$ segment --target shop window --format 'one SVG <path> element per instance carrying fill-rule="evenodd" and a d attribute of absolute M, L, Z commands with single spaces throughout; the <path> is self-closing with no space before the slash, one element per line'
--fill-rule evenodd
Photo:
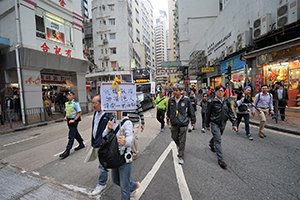
<path fill-rule="evenodd" d="M 65 44 L 69 46 L 73 47 L 73 31 L 71 22 L 67 21 L 60 17 L 37 7 L 36 9 L 35 16 L 36 32 L 36 36 L 41 38 L 50 40 Z"/>

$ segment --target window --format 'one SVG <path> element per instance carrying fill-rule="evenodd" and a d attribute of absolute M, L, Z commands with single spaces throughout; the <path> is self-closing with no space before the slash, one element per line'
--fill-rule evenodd
<path fill-rule="evenodd" d="M 106 21 L 104 20 L 103 19 L 103 24 L 106 25 Z"/>
<path fill-rule="evenodd" d="M 105 50 L 105 54 L 109 53 L 108 52 L 106 47 Z"/>
<path fill-rule="evenodd" d="M 140 33 L 136 28 L 136 37 L 139 42 L 140 40 Z"/>
<path fill-rule="evenodd" d="M 116 68 L 117 66 L 117 62 L 115 61 L 111 61 L 111 68 Z"/>
<path fill-rule="evenodd" d="M 107 35 L 105 33 L 104 35 L 104 39 L 107 39 Z"/>
<path fill-rule="evenodd" d="M 116 33 L 110 33 L 109 36 L 110 36 L 110 40 L 116 39 Z"/>
<path fill-rule="evenodd" d="M 136 20 L 139 24 L 139 13 L 135 8 L 136 14 Z"/>
<path fill-rule="evenodd" d="M 108 5 L 110 11 L 114 11 L 115 8 L 114 5 Z"/>
<path fill-rule="evenodd" d="M 103 56 L 103 49 L 101 49 L 101 53 Z"/>
<path fill-rule="evenodd" d="M 71 22 L 67 21 L 60 17 L 37 7 L 36 9 L 35 16 L 36 32 L 36 36 L 41 38 L 50 40 L 65 44 L 69 46 L 73 47 L 73 27 Z"/>
<path fill-rule="evenodd" d="M 116 54 L 116 48 L 111 48 L 110 51 L 111 49 L 111 54 Z"/>
<path fill-rule="evenodd" d="M 108 62 L 106 60 L 106 67 L 108 67 Z"/>
<path fill-rule="evenodd" d="M 139 5 L 139 0 L 135 0 L 136 4 Z"/>
<path fill-rule="evenodd" d="M 100 35 L 100 39 L 103 40 L 103 37 L 101 33 Z"/>
<path fill-rule="evenodd" d="M 115 19 L 110 19 L 108 20 L 110 25 L 115 25 Z"/>
<path fill-rule="evenodd" d="M 104 62 L 102 62 L 102 66 L 104 69 Z"/>

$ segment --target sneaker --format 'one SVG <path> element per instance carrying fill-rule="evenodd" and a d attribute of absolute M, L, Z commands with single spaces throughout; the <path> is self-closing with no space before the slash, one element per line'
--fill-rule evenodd
<path fill-rule="evenodd" d="M 137 180 L 137 186 L 134 191 L 131 192 L 131 197 L 135 195 L 136 191 L 139 187 L 139 182 Z"/>
<path fill-rule="evenodd" d="M 205 133 L 205 129 L 206 130 L 204 127 L 201 131 L 203 133 Z"/>
<path fill-rule="evenodd" d="M 227 165 L 224 161 L 219 161 L 218 164 L 219 164 L 221 168 L 226 169 Z"/>
<path fill-rule="evenodd" d="M 161 131 L 162 132 L 165 130 L 162 128 Z"/>
<path fill-rule="evenodd" d="M 253 140 L 253 136 L 252 138 L 251 134 L 249 134 L 245 136 L 250 140 Z"/>
<path fill-rule="evenodd" d="M 240 133 L 238 131 L 234 131 L 236 132 L 234 133 L 238 135 Z"/>
<path fill-rule="evenodd" d="M 184 163 L 184 162 L 183 158 L 179 158 L 178 163 L 179 161 L 179 164 L 183 165 Z"/>
<path fill-rule="evenodd" d="M 96 195 L 100 193 L 106 186 L 107 185 L 101 185 L 97 184 L 97 185 L 91 194 L 92 195 Z"/>
<path fill-rule="evenodd" d="M 192 129 L 188 129 L 188 132 L 192 132 Z"/>

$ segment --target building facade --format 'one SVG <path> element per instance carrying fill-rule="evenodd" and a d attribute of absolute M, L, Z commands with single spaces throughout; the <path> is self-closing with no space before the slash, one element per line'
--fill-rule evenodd
<path fill-rule="evenodd" d="M 63 95 L 69 89 L 73 90 L 76 94 L 76 98 L 81 104 L 84 112 L 86 112 L 86 98 L 85 75 L 87 68 L 87 63 L 82 54 L 82 26 L 81 5 L 68 0 L 18 0 L 14 1 L 0 1 L 0 37 L 9 39 L 9 45 L 1 46 L 0 70 L 1 76 L 1 89 L 6 88 L 13 88 L 14 92 L 13 96 L 8 98 L 16 98 L 21 99 L 22 117 L 24 124 L 29 112 L 34 114 L 41 111 L 31 111 L 35 108 L 43 108 L 43 97 L 51 98 L 55 111 L 62 111 L 63 105 Z M 6 94 L 1 93 L 1 100 L 2 106 L 7 97 Z"/>

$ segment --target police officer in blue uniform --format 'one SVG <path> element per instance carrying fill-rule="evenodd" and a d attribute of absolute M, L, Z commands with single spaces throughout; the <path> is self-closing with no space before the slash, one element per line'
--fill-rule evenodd
<path fill-rule="evenodd" d="M 68 91 L 66 95 L 66 96 L 69 101 L 65 103 L 65 115 L 64 120 L 67 121 L 67 124 L 69 128 L 69 132 L 68 137 L 69 140 L 66 149 L 60 156 L 63 159 L 69 156 L 71 148 L 72 148 L 75 138 L 78 142 L 79 146 L 75 148 L 75 151 L 79 150 L 85 147 L 83 140 L 79 132 L 78 131 L 78 124 L 81 119 L 80 118 L 82 112 L 81 109 L 79 102 L 75 101 L 74 96 L 75 98 L 75 93 L 72 91 Z"/>

